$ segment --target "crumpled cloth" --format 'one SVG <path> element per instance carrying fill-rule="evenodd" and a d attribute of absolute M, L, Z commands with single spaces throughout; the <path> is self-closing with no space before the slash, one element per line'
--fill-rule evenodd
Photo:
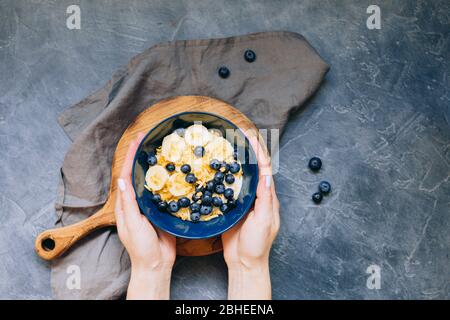
<path fill-rule="evenodd" d="M 161 99 L 181 95 L 204 95 L 222 100 L 236 107 L 250 118 L 259 129 L 277 128 L 282 132 L 291 113 L 297 110 L 319 87 L 329 67 L 302 36 L 292 32 L 281 31 L 259 33 L 219 39 L 177 41 L 155 45 L 135 57 L 124 67 L 117 71 L 105 86 L 64 111 L 57 120 L 73 142 L 66 156 L 61 169 L 61 177 L 56 201 L 57 227 L 71 224 L 86 218 L 100 208 L 107 198 L 110 184 L 112 160 L 116 145 L 127 127 L 138 114 Z M 124 296 L 130 276 L 130 263 L 128 255 L 118 238 L 115 228 L 107 228 L 95 232 L 80 241 L 61 257 L 52 262 L 51 283 L 55 299 L 116 299 Z M 68 289 L 67 283 L 71 264 L 78 266 L 81 278 L 81 286 L 79 290 Z M 244 53 L 248 48 L 256 52 L 256 60 L 250 64 L 244 58 Z M 220 66 L 228 67 L 231 75 L 226 79 L 219 78 L 217 70 Z"/>

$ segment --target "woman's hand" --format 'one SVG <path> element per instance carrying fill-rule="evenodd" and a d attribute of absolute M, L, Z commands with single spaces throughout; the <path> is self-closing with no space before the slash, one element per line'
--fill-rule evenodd
<path fill-rule="evenodd" d="M 248 137 L 257 155 L 259 172 L 259 180 L 254 208 L 247 216 L 246 219 L 222 235 L 222 240 L 224 252 L 224 257 L 229 270 L 229 280 L 228 299 L 271 299 L 271 289 L 269 267 L 269 255 L 270 249 L 279 229 L 279 202 L 277 198 L 271 172 L 270 160 L 256 138 Z"/>
<path fill-rule="evenodd" d="M 130 144 L 120 176 L 117 182 L 118 189 L 117 194 L 115 212 L 118 234 L 130 257 L 131 263 L 131 277 L 127 294 L 127 299 L 168 299 L 170 291 L 170 280 L 172 268 L 176 257 L 176 244 L 175 237 L 153 227 L 146 217 L 141 214 L 135 198 L 135 193 L 131 181 L 131 175 L 133 159 L 140 142 L 144 135 L 139 134 L 137 139 Z"/>

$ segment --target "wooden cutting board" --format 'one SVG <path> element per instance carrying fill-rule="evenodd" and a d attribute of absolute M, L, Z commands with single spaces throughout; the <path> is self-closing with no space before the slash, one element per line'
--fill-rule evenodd
<path fill-rule="evenodd" d="M 116 182 L 120 173 L 129 143 L 134 140 L 139 132 L 147 132 L 159 123 L 172 115 L 188 111 L 196 111 L 212 113 L 229 120 L 243 131 L 252 130 L 252 135 L 257 134 L 256 127 L 245 115 L 233 107 L 222 101 L 204 96 L 179 96 L 163 100 L 151 106 L 141 113 L 129 126 L 123 134 L 117 146 L 112 165 L 112 177 L 108 200 L 101 209 L 87 219 L 72 225 L 45 231 L 38 235 L 35 242 L 35 250 L 41 258 L 48 260 L 58 257 L 71 247 L 77 241 L 96 229 L 115 225 L 115 219 L 114 210 L 116 194 Z M 177 238 L 177 254 L 183 256 L 199 256 L 208 255 L 222 250 L 220 236 L 208 239 L 193 240 Z"/>

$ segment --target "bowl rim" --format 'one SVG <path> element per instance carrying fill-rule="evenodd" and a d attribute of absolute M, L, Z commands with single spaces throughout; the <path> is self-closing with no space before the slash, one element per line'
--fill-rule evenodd
<path fill-rule="evenodd" d="M 254 154 L 256 154 L 254 149 L 249 140 L 243 131 L 231 121 L 216 114 L 210 112 L 198 111 L 184 111 L 172 115 L 168 117 L 161 121 L 150 129 L 142 139 L 137 148 L 134 156 L 133 161 L 131 176 L 132 183 L 133 189 L 135 193 L 135 198 L 139 208 L 140 213 L 146 217 L 153 224 L 158 228 L 163 231 L 180 238 L 196 240 L 202 239 L 206 239 L 214 237 L 222 234 L 227 231 L 233 227 L 247 215 L 254 203 L 256 196 L 256 189 L 250 196 L 250 200 L 247 205 L 242 209 L 243 213 L 231 224 L 219 232 L 215 232 L 206 236 L 187 236 L 178 234 L 161 227 L 159 223 L 153 219 L 150 218 L 142 212 L 141 206 L 137 200 L 137 193 L 135 181 L 135 169 L 137 161 L 138 153 L 147 137 L 157 128 L 165 122 L 171 119 L 182 115 L 189 114 L 203 114 L 213 116 L 222 120 L 226 122 L 238 130 L 244 135 L 245 139 L 248 143 L 249 149 L 250 147 Z M 259 182 L 259 166 L 256 162 L 256 186 Z M 174 218 L 179 219 L 179 218 L 172 216 Z"/>

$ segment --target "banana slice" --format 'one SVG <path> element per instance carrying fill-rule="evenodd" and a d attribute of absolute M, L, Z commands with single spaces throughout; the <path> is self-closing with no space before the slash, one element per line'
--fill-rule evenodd
<path fill-rule="evenodd" d="M 209 133 L 207 128 L 200 124 L 195 124 L 188 127 L 185 131 L 184 138 L 187 144 L 195 147 L 198 146 L 205 146 L 211 139 L 211 134 Z"/>
<path fill-rule="evenodd" d="M 206 145 L 205 150 L 208 159 L 216 159 L 220 161 L 231 161 L 233 158 L 233 153 L 234 151 L 232 146 L 230 142 L 224 138 L 222 137 L 215 137 L 211 142 Z"/>
<path fill-rule="evenodd" d="M 185 140 L 178 135 L 178 134 L 174 132 L 163 139 L 161 151 L 161 155 L 166 159 L 169 161 L 174 162 L 178 162 L 182 156 L 186 146 Z"/>
<path fill-rule="evenodd" d="M 146 173 L 146 177 L 145 178 L 146 184 L 151 190 L 152 191 L 157 191 L 162 189 L 166 183 L 169 178 L 169 174 L 165 168 L 159 165 L 155 165 L 155 166 L 150 167 Z"/>
<path fill-rule="evenodd" d="M 219 129 L 211 128 L 212 129 L 208 129 L 208 132 L 214 137 L 223 137 L 222 133 Z"/>
<path fill-rule="evenodd" d="M 174 196 L 177 197 L 183 196 L 193 191 L 193 185 L 190 184 L 185 181 L 185 174 L 184 174 L 180 172 L 176 172 L 170 176 L 168 183 L 169 188 L 169 192 Z"/>
<path fill-rule="evenodd" d="M 234 193 L 234 198 L 235 200 L 238 199 L 240 192 L 242 188 L 243 179 L 242 175 L 235 175 L 235 180 L 233 184 L 230 184 L 224 183 L 226 188 L 230 188 L 233 189 Z"/>

